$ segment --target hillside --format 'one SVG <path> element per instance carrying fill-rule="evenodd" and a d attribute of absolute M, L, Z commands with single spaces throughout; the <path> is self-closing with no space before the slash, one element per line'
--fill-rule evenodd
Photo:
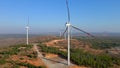
<path fill-rule="evenodd" d="M 1 48 L 0 51 L 0 67 L 3 68 L 45 68 L 46 67 L 45 64 L 41 61 L 42 60 L 38 58 L 37 55 L 36 51 L 34 50 L 33 45 L 30 45 L 21 44 L 17 45 L 11 46 L 5 48 Z"/>
<path fill-rule="evenodd" d="M 30 67 L 37 68 L 35 67 L 40 68 L 42 67 L 47 68 L 48 66 L 49 65 L 42 61 L 43 58 L 39 57 L 38 59 L 38 54 L 34 47 L 32 46 L 36 43 L 39 49 L 44 58 L 48 59 L 57 60 L 59 62 L 60 62 L 62 58 L 63 60 L 67 61 L 67 40 L 54 36 L 38 36 L 36 37 L 31 37 L 29 40 L 32 45 L 18 44 L 21 42 L 19 42 L 15 44 L 17 45 L 13 44 L 7 47 L 1 47 L 0 50 L 0 67 L 2 68 L 10 66 L 8 67 L 13 68 L 28 68 Z M 72 68 L 102 68 L 110 68 L 108 67 L 115 68 L 119 68 L 120 66 L 120 54 L 119 49 L 118 47 L 120 46 L 119 44 L 119 40 L 117 37 L 117 41 L 115 38 L 110 39 L 108 38 L 102 38 L 105 40 L 100 41 L 101 40 L 94 39 L 90 39 L 92 40 L 92 44 L 90 44 L 91 42 L 87 40 L 89 39 L 84 38 L 76 37 L 78 38 L 74 37 L 76 38 L 71 39 L 71 63 L 75 65 L 74 67 L 69 67 Z M 7 40 L 7 41 L 14 43 L 12 41 L 17 41 L 15 38 Z M 23 38 L 18 38 L 23 42 L 24 42 Z M 102 44 L 104 43 L 104 48 L 103 45 L 101 47 L 100 45 Z M 98 44 L 94 44 L 94 46 L 93 47 L 93 43 L 96 43 Z M 53 64 L 53 62 L 50 62 L 50 60 L 48 61 Z M 57 59 L 54 58 L 59 58 L 59 60 Z M 9 41 L 9 40 L 13 40 L 11 41 Z M 44 60 L 47 61 L 49 60 Z M 4 41 L 3 39 L 2 41 Z M 101 42 L 103 41 L 105 42 Z M 99 42 L 99 44 L 97 43 Z M 9 44 L 8 42 L 7 44 Z"/>

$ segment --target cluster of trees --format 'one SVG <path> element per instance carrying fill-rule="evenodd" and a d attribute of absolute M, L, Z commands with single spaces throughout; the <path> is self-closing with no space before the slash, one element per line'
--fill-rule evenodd
<path fill-rule="evenodd" d="M 22 63 L 24 62 L 20 63 L 15 63 L 19 66 L 23 66 L 29 68 L 46 68 L 43 66 L 35 66 L 31 64 L 27 63 Z"/>
<path fill-rule="evenodd" d="M 83 52 L 82 50 L 78 49 L 71 49 L 71 56 L 70 54 L 71 58 L 71 61 L 78 65 L 82 65 L 94 68 L 108 68 L 114 65 L 114 64 L 119 65 L 120 65 L 120 59 L 115 57 L 110 56 L 106 54 L 95 55 L 88 52 Z M 64 58 L 67 58 L 67 52 L 60 51 L 58 48 L 46 46 L 41 44 L 38 46 L 40 46 L 43 52 L 52 53 L 57 54 L 61 56 L 64 56 Z"/>
<path fill-rule="evenodd" d="M 7 61 L 6 59 L 7 59 L 12 55 L 17 55 L 20 51 L 20 49 L 18 48 L 22 47 L 26 47 L 26 49 L 31 49 L 32 47 L 32 45 L 20 44 L 16 45 L 10 46 L 5 48 L 7 49 L 0 50 L 0 64 L 2 64 L 2 65 L 8 62 Z M 35 54 L 34 52 L 33 54 Z"/>
<path fill-rule="evenodd" d="M 29 49 L 31 49 L 33 45 L 29 44 L 30 45 L 24 44 L 16 44 L 18 45 L 9 46 L 12 47 L 17 47 L 15 48 L 25 47 Z"/>
<path fill-rule="evenodd" d="M 9 63 L 13 64 L 12 68 L 20 68 L 20 66 L 23 66 L 29 68 L 47 68 L 43 66 L 35 66 L 31 64 L 27 63 L 21 62 L 9 61 Z"/>
<path fill-rule="evenodd" d="M 83 50 L 77 49 L 71 49 L 71 60 L 75 63 L 79 65 L 83 65 L 92 67 L 93 68 L 108 68 L 114 65 L 114 64 L 119 65 L 120 65 L 120 59 L 116 57 L 112 57 L 106 54 L 102 54 L 96 55 L 86 52 L 81 51 Z"/>
<path fill-rule="evenodd" d="M 37 52 L 32 52 L 31 54 L 27 54 L 27 57 L 32 58 L 37 58 Z"/>
<path fill-rule="evenodd" d="M 9 50 L 8 50 L 0 52 L 0 54 L 5 55 L 14 55 L 15 53 L 15 55 L 20 51 L 17 47 L 13 47 Z"/>
<path fill-rule="evenodd" d="M 92 48 L 97 49 L 105 49 L 115 47 L 120 46 L 120 39 L 115 38 L 117 39 L 114 38 L 111 38 L 107 37 L 109 38 L 104 37 L 98 38 L 94 38 L 82 37 L 78 37 L 80 38 L 76 38 L 76 39 L 84 42 L 92 45 Z"/>
<path fill-rule="evenodd" d="M 110 42 L 102 42 L 94 41 L 92 44 L 92 48 L 99 49 L 105 49 L 115 47 L 120 46 L 120 43 Z"/>
<path fill-rule="evenodd" d="M 27 68 L 47 68 L 44 66 L 36 66 L 29 63 L 24 62 L 14 61 L 8 58 L 12 55 L 25 55 L 21 53 L 26 53 L 24 54 L 30 58 L 37 58 L 37 52 L 31 51 L 30 51 L 33 45 L 19 44 L 11 46 L 10 46 L 5 48 L 1 50 L 0 51 L 0 65 L 4 65 L 4 64 L 8 63 L 12 64 L 8 67 L 15 68 L 20 68 L 20 66 L 23 66 Z M 21 57 L 20 60 L 21 60 L 25 59 Z M 8 59 L 10 60 L 5 60 Z M 7 66 L 6 68 L 8 68 Z"/>
<path fill-rule="evenodd" d="M 0 59 L 0 64 L 5 64 L 6 62 L 6 60 L 4 59 Z"/>
<path fill-rule="evenodd" d="M 42 52 L 51 53 L 57 54 L 62 57 L 65 58 L 67 58 L 67 53 L 59 50 L 58 48 L 53 47 L 49 47 L 45 45 L 41 44 L 37 45 L 40 46 Z"/>
<path fill-rule="evenodd" d="M 0 54 L 5 55 L 3 56 L 10 55 L 17 55 L 18 53 L 19 52 L 20 52 L 19 48 L 22 47 L 26 47 L 26 49 L 28 49 L 32 48 L 32 45 L 20 44 L 18 45 L 10 46 L 8 50 L 0 51 Z"/>

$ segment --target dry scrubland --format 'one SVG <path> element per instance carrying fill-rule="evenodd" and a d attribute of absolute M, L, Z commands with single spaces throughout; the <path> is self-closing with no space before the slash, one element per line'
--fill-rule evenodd
<path fill-rule="evenodd" d="M 14 38 L 11 37 L 9 38 L 0 38 L 0 47 L 4 47 L 12 45 L 21 44 L 25 44 L 26 42 L 26 38 L 16 38 L 12 37 Z M 48 41 L 54 38 L 55 39 L 57 39 L 57 37 L 53 36 L 38 36 L 36 37 L 30 37 L 29 40 L 30 43 L 38 43 Z"/>
<path fill-rule="evenodd" d="M 0 48 L 0 68 L 47 68 L 45 64 L 43 63 L 41 59 L 37 57 L 37 54 L 33 47 L 33 45 L 27 45 L 22 43 L 25 43 L 25 39 L 23 38 L 8 38 L 6 39 L 1 39 L 0 42 L 1 47 Z M 48 41 L 54 38 L 55 38 L 57 37 L 43 36 L 41 37 L 34 37 L 30 38 L 30 43 L 31 43 L 40 42 L 38 43 Z"/>
<path fill-rule="evenodd" d="M 76 68 L 80 68 L 81 65 L 84 68 L 120 68 L 120 54 L 119 50 L 120 44 L 120 39 L 108 38 L 104 38 L 100 40 L 96 39 L 92 39 L 90 42 L 91 39 L 90 39 L 83 37 L 76 37 L 76 38 L 71 40 L 71 62 L 75 64 L 76 64 Z M 17 45 L 6 47 L 0 49 L 0 67 L 3 68 L 31 68 L 45 68 L 48 66 L 46 65 L 40 60 L 42 59 L 38 59 L 36 51 L 33 49 L 33 45 L 28 45 L 22 44 L 18 45 L 16 42 Z M 67 58 L 67 41 L 58 37 L 52 36 L 43 36 L 39 37 L 34 37 L 30 38 L 30 42 L 33 43 L 37 43 L 40 45 L 36 45 L 39 47 L 39 51 L 45 56 L 43 57 L 53 57 L 57 56 L 61 57 L 65 59 Z M 21 40 L 24 44 L 24 40 L 22 37 Z"/>
<path fill-rule="evenodd" d="M 32 45 L 18 44 L 20 45 L 16 45 L 7 47 L 0 49 L 0 68 L 46 68 L 46 67 L 42 61 L 38 58 L 37 59 L 37 54 L 35 50 L 33 49 L 33 45 Z"/>

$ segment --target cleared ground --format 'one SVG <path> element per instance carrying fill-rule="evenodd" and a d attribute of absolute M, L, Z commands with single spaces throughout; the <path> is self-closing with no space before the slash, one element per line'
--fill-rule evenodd
<path fill-rule="evenodd" d="M 69 67 L 67 64 L 67 60 L 55 55 L 56 54 L 50 54 L 45 57 L 42 55 L 42 52 L 39 52 L 37 45 L 38 44 L 34 44 L 34 47 L 38 54 L 38 56 L 41 60 L 42 58 L 42 60 L 45 64 L 45 66 L 46 64 L 48 68 L 88 68 L 83 66 L 78 66 L 72 63 L 71 64 Z M 56 42 L 56 41 L 55 40 L 55 42 Z M 52 42 L 51 41 L 51 43 L 52 43 Z"/>

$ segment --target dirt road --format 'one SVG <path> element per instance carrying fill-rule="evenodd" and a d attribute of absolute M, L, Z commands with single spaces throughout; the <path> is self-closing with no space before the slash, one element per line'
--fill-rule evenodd
<path fill-rule="evenodd" d="M 44 58 L 42 54 L 41 55 L 41 51 L 40 53 L 37 47 L 37 44 L 34 44 L 34 47 L 37 53 L 38 53 L 38 57 L 42 59 L 42 61 L 46 64 L 48 68 L 68 68 L 67 63 L 67 61 L 59 57 L 58 57 L 51 59 Z"/>
<path fill-rule="evenodd" d="M 47 67 L 50 68 L 86 68 L 88 67 L 81 66 L 77 66 L 71 63 L 71 65 L 69 67 L 67 64 L 67 60 L 62 58 L 58 56 L 59 57 L 49 58 L 45 58 L 42 54 L 38 49 L 37 44 L 33 44 L 34 46 L 34 48 L 38 54 L 38 56 L 41 60 L 42 58 L 42 60 Z"/>
<path fill-rule="evenodd" d="M 34 44 L 34 47 L 37 53 L 38 53 L 38 57 L 42 59 L 42 61 L 46 64 L 48 68 L 68 68 L 67 63 L 67 61 L 59 57 L 58 57 L 51 59 L 44 58 L 43 56 L 39 51 L 37 47 L 37 44 Z"/>

